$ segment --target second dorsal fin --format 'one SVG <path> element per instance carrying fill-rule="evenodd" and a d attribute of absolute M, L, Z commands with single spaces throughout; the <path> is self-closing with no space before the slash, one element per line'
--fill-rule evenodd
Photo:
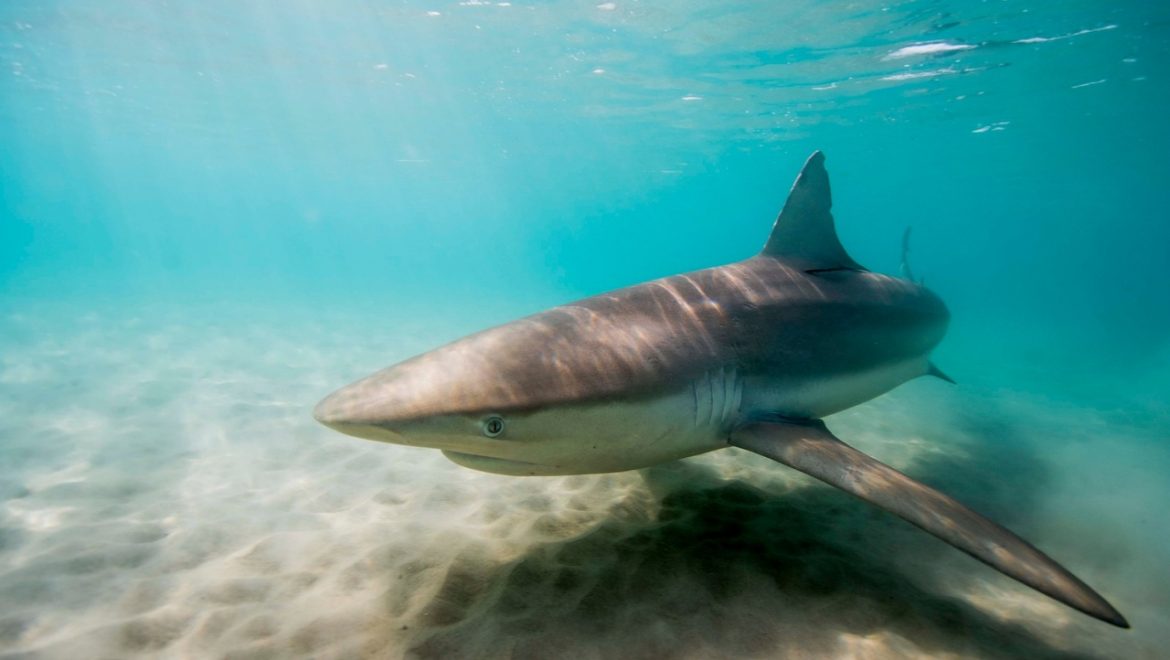
<path fill-rule="evenodd" d="M 786 261 L 803 270 L 865 270 L 846 253 L 837 236 L 831 211 L 832 202 L 828 175 L 825 169 L 823 152 L 816 151 L 808 159 L 793 185 L 783 209 L 776 221 L 769 239 L 761 254 Z"/>

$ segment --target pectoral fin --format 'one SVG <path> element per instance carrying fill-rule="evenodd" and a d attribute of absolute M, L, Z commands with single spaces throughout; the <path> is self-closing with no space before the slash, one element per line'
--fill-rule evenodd
<path fill-rule="evenodd" d="M 773 421 L 748 425 L 732 434 L 729 443 L 773 459 L 850 493 L 906 520 L 1009 576 L 1061 602 L 1101 620 L 1123 628 L 1129 627 L 1125 618 L 1102 597 L 1056 562 L 1016 535 L 947 496 L 909 477 L 851 447 L 833 436 L 820 420 L 795 422 Z"/>

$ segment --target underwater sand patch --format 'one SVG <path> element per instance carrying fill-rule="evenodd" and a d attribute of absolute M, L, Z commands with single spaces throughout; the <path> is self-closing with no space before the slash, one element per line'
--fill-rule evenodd
<path fill-rule="evenodd" d="M 1149 504 L 1170 498 L 1153 414 L 1120 428 L 1116 412 L 1096 415 L 1056 398 L 915 384 L 828 422 L 858 447 L 998 518 L 1079 571 L 1116 601 L 1136 624 L 1130 633 L 1108 631 L 1014 583 L 911 527 L 826 486 L 743 451 L 728 450 L 636 473 L 524 479 L 484 475 L 452 465 L 436 453 L 338 438 L 315 426 L 307 411 L 329 384 L 398 356 L 362 341 L 367 322 L 230 321 L 223 313 L 180 310 L 169 313 L 107 314 L 78 327 L 26 312 L 4 353 L 6 379 L 0 378 L 0 423 L 6 467 L 0 478 L 0 652 L 38 657 L 547 657 L 571 651 L 574 657 L 1149 657 L 1169 643 L 1163 527 L 1151 522 Z M 402 352 L 427 346 L 427 333 L 402 340 Z"/>

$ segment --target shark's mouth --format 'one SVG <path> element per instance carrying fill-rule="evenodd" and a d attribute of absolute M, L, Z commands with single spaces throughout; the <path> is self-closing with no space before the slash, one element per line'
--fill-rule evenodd
<path fill-rule="evenodd" d="M 443 450 L 443 454 L 451 461 L 462 466 L 486 472 L 508 475 L 532 475 L 555 474 L 555 467 L 530 462 L 492 457 L 447 450 Z"/>

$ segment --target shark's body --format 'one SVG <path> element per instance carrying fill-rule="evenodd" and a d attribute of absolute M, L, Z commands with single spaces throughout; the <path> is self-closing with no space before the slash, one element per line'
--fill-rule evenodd
<path fill-rule="evenodd" d="M 734 445 L 768 456 L 866 499 L 906 519 L 1026 584 L 1102 620 L 1125 627 L 1125 619 L 1095 592 L 1023 540 L 953 500 L 852 449 L 832 436 L 819 420 L 925 374 L 942 376 L 928 356 L 944 335 L 949 316 L 939 297 L 910 281 L 868 272 L 846 255 L 833 226 L 828 178 L 819 151 L 806 163 L 762 253 L 742 262 L 652 281 L 555 308 L 468 337 L 375 374 L 334 393 L 317 405 L 316 418 L 339 431 L 371 439 L 441 449 L 453 462 L 480 470 L 511 475 L 552 475 L 630 470 Z"/>

